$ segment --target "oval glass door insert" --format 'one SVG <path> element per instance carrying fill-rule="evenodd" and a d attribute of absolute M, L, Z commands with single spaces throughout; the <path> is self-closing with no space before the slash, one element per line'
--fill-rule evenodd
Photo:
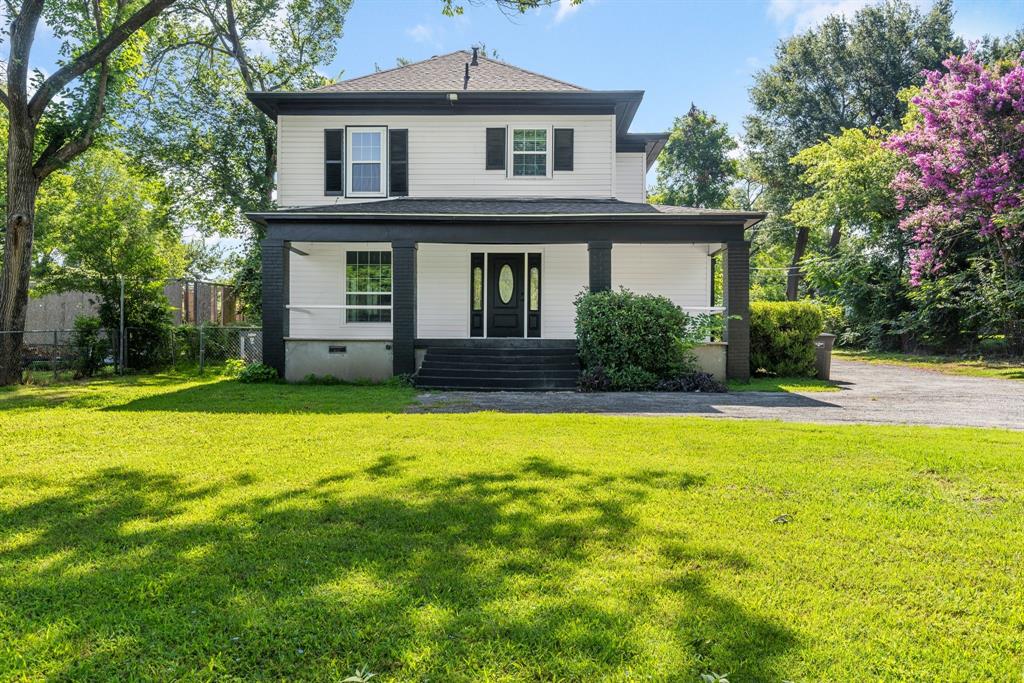
<path fill-rule="evenodd" d="M 514 289 L 514 276 L 512 268 L 509 264 L 504 264 L 499 271 L 498 284 L 498 292 L 502 303 L 507 305 L 511 301 Z"/>

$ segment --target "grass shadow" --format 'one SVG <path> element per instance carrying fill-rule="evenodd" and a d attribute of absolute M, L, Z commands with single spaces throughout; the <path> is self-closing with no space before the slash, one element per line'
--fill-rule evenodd
<path fill-rule="evenodd" d="M 263 495 L 239 495 L 249 479 L 214 486 L 190 484 L 178 477 L 120 468 L 102 471 L 29 503 L 0 509 L 0 525 L 8 538 L 0 547 L 0 570 L 7 650 L 18 654 L 0 667 L 0 677 L 28 675 L 71 680 L 215 678 L 340 680 L 362 664 L 390 679 L 477 680 L 497 671 L 511 679 L 591 680 L 630 677 L 640 670 L 656 678 L 691 680 L 707 670 L 729 670 L 740 680 L 779 679 L 773 660 L 795 644 L 793 633 L 706 587 L 709 572 L 743 572 L 750 563 L 735 551 L 691 546 L 685 538 L 643 528 L 634 503 L 670 486 L 701 486 L 700 477 L 654 472 L 619 480 L 534 460 L 515 472 L 486 472 L 416 479 L 399 488 L 366 490 L 374 476 L 387 476 L 400 461 L 384 457 L 364 474 L 337 473 L 313 483 Z M 571 502 L 556 494 L 565 476 L 581 495 Z M 641 539 L 659 550 L 639 561 L 634 547 Z M 666 643 L 651 651 L 652 627 Z"/>
<path fill-rule="evenodd" d="M 258 414 L 281 413 L 335 414 L 346 413 L 386 412 L 391 413 L 401 412 L 414 402 L 414 391 L 410 388 L 392 385 L 303 385 L 276 383 L 262 384 L 244 384 L 233 381 L 214 381 L 165 392 L 155 393 L 104 408 L 110 411 L 155 411 L 221 413 L 253 413 Z"/>

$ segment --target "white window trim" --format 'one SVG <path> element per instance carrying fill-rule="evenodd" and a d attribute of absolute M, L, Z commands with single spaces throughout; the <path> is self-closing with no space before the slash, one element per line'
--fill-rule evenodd
<path fill-rule="evenodd" d="M 507 154 L 507 177 L 516 180 L 534 180 L 552 177 L 553 145 L 553 127 L 536 125 L 517 125 L 508 127 Z M 514 154 L 513 149 L 515 131 L 546 130 L 545 176 L 527 176 L 514 174 Z M 537 153 L 526 152 L 526 154 L 539 154 Z"/>
<path fill-rule="evenodd" d="M 349 252 L 373 252 L 390 253 L 392 260 L 392 269 L 394 256 L 392 250 L 376 248 L 354 248 L 342 250 L 342 305 L 338 307 L 343 311 L 341 322 L 342 326 L 350 325 L 363 326 L 389 326 L 393 324 L 394 318 L 394 299 L 393 268 L 392 273 L 391 289 L 387 292 L 361 292 L 348 290 L 347 269 L 347 256 Z M 347 313 L 348 309 L 379 310 L 391 310 L 391 321 L 387 322 L 367 321 L 347 321 Z M 348 297 L 350 295 L 381 295 L 386 294 L 391 296 L 392 305 L 348 305 Z"/>
<path fill-rule="evenodd" d="M 386 197 L 389 185 L 388 172 L 388 128 L 384 126 L 346 126 L 345 131 L 345 197 Z M 353 177 L 352 170 L 353 163 L 374 163 L 372 162 L 354 162 L 353 157 L 352 134 L 359 132 L 375 132 L 380 134 L 381 138 L 380 180 L 382 185 L 379 192 L 357 192 L 352 190 L 352 181 Z"/>

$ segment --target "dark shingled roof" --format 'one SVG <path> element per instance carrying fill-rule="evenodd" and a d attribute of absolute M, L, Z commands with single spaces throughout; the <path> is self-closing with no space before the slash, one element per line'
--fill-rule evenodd
<path fill-rule="evenodd" d="M 465 65 L 471 61 L 471 54 L 467 51 L 458 51 L 435 57 L 429 59 L 324 86 L 308 92 L 336 93 L 345 92 L 408 92 L 413 91 L 428 92 L 485 91 L 559 92 L 587 92 L 584 88 L 482 56 L 478 56 L 478 65 L 469 67 L 470 78 L 464 89 Z"/>
<path fill-rule="evenodd" d="M 513 217 L 589 216 L 666 218 L 673 217 L 736 219 L 750 225 L 764 218 L 765 213 L 696 208 L 629 202 L 613 199 L 539 198 L 410 198 L 405 197 L 377 201 L 346 203 L 301 207 L 284 207 L 274 212 L 248 214 L 255 219 L 275 217 L 325 215 L 336 216 L 480 216 Z"/>

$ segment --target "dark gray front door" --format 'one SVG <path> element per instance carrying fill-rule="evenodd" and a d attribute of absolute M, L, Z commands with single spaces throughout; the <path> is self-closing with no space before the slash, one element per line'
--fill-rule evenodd
<path fill-rule="evenodd" d="M 524 253 L 515 254 L 490 254 L 488 260 L 488 300 L 487 337 L 524 337 L 524 305 L 525 301 L 524 264 Z"/>

